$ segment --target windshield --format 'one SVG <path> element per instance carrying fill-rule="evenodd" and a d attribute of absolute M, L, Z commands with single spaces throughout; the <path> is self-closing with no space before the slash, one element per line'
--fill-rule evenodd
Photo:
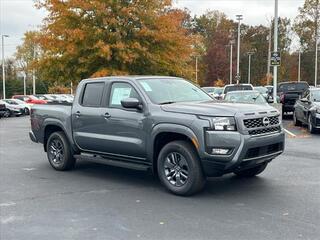
<path fill-rule="evenodd" d="M 202 89 L 208 93 L 214 93 L 215 89 L 214 87 L 203 87 Z"/>
<path fill-rule="evenodd" d="M 224 92 L 226 95 L 229 92 L 237 91 L 252 90 L 253 90 L 252 87 L 253 86 L 247 85 L 233 85 L 231 86 L 226 86 Z"/>
<path fill-rule="evenodd" d="M 231 92 L 226 95 L 225 100 L 229 102 L 238 103 L 243 103 L 260 104 L 265 104 L 267 103 L 264 97 L 258 92 Z"/>
<path fill-rule="evenodd" d="M 320 90 L 316 90 L 318 91 L 312 91 L 311 97 L 312 95 L 312 100 L 315 102 L 320 102 Z"/>
<path fill-rule="evenodd" d="M 223 88 L 215 88 L 214 93 L 214 94 L 219 95 L 221 95 L 223 91 Z"/>
<path fill-rule="evenodd" d="M 205 101 L 214 100 L 199 88 L 191 83 L 185 80 L 181 79 L 168 79 L 148 79 L 138 80 L 138 82 L 142 87 L 146 93 L 153 103 L 160 104 L 179 102 L 201 101 Z"/>
<path fill-rule="evenodd" d="M 278 88 L 278 92 L 282 92 L 284 93 L 292 91 L 297 91 L 302 92 L 308 89 L 309 87 L 310 86 L 306 83 L 283 83 L 285 84 L 280 84 Z"/>
<path fill-rule="evenodd" d="M 2 100 L 9 104 L 13 105 L 17 105 L 19 104 L 14 101 L 6 99 L 7 100 Z"/>
<path fill-rule="evenodd" d="M 255 87 L 254 90 L 255 90 L 261 93 L 261 94 L 265 94 L 268 93 L 268 89 L 264 87 Z"/>

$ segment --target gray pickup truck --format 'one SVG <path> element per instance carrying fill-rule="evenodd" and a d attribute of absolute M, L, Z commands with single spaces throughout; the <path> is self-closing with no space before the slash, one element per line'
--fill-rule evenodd
<path fill-rule="evenodd" d="M 110 77 L 84 80 L 80 83 L 72 106 L 64 105 L 35 105 L 31 112 L 31 126 L 30 137 L 32 141 L 42 143 L 47 154 L 48 159 L 53 168 L 60 171 L 73 169 L 76 159 L 87 159 L 112 165 L 140 170 L 150 170 L 159 177 L 162 184 L 171 192 L 178 195 L 191 195 L 201 190 L 204 186 L 207 177 L 217 177 L 231 172 L 243 177 L 252 177 L 262 172 L 271 161 L 282 153 L 284 149 L 284 135 L 278 111 L 271 106 L 217 102 L 199 88 L 188 81 L 180 78 L 156 76 L 132 76 L 128 77 Z"/>

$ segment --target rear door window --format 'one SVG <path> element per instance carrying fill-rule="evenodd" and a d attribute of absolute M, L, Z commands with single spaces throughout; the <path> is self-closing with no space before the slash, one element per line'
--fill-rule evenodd
<path fill-rule="evenodd" d="M 82 105 L 86 107 L 100 107 L 103 93 L 104 89 L 104 83 L 102 82 L 98 82 L 96 83 L 88 83 L 86 84 L 82 99 Z"/>

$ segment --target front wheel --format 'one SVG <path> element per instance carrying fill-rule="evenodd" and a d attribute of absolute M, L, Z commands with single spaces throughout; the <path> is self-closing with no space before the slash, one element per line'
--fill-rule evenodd
<path fill-rule="evenodd" d="M 7 118 L 11 116 L 12 115 L 10 110 L 8 109 L 6 109 L 4 115 L 3 116 Z"/>
<path fill-rule="evenodd" d="M 70 170 L 70 169 L 74 168 L 76 160 L 73 156 L 68 140 L 63 132 L 59 131 L 60 132 L 55 132 L 51 134 L 47 142 L 47 156 L 50 164 L 55 170 L 62 171 Z"/>
<path fill-rule="evenodd" d="M 244 170 L 235 171 L 234 174 L 235 174 L 240 177 L 253 177 L 260 174 L 261 173 L 265 170 L 268 164 L 269 163 L 264 163 L 264 164 L 251 168 Z"/>
<path fill-rule="evenodd" d="M 177 195 L 186 196 L 194 194 L 200 191 L 204 187 L 205 183 L 205 178 L 201 167 L 199 158 L 193 145 L 185 141 L 174 141 L 169 143 L 163 147 L 159 154 L 157 166 L 158 172 L 159 177 L 162 184 L 171 192 Z"/>
<path fill-rule="evenodd" d="M 316 128 L 314 127 L 312 122 L 312 118 L 311 114 L 309 114 L 308 121 L 308 129 L 311 134 L 314 134 L 316 132 Z"/>

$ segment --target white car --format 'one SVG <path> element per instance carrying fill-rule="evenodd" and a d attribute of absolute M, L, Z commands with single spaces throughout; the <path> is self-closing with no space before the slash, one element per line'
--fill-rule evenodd
<path fill-rule="evenodd" d="M 34 104 L 29 104 L 19 99 L 7 99 L 16 103 L 25 109 L 24 110 L 24 111 L 26 115 L 29 115 L 31 110 L 31 108 L 33 105 Z"/>
<path fill-rule="evenodd" d="M 223 90 L 222 95 L 222 99 L 224 99 L 226 94 L 229 92 L 238 91 L 245 91 L 254 90 L 253 85 L 251 84 L 228 84 L 230 85 L 226 85 Z"/>
<path fill-rule="evenodd" d="M 19 116 L 24 114 L 24 108 L 15 103 L 12 102 L 6 99 L 4 100 L 0 100 L 0 104 L 4 104 L 7 110 L 5 111 L 4 116 L 5 117 L 15 116 Z"/>

